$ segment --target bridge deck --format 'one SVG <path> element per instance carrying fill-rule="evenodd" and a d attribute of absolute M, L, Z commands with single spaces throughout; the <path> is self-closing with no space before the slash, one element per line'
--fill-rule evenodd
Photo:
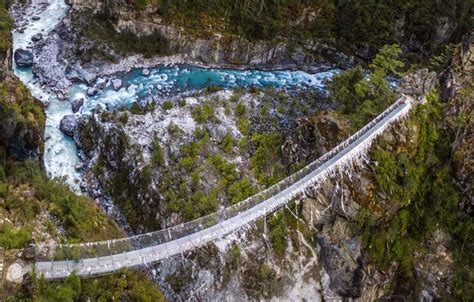
<path fill-rule="evenodd" d="M 365 143 L 370 142 L 392 122 L 404 115 L 410 110 L 413 99 L 403 95 L 397 102 L 378 117 L 373 125 L 362 131 L 363 133 L 358 132 L 359 137 L 345 147 L 340 151 L 302 178 L 281 191 L 258 204 L 223 221 L 209 227 L 173 240 L 156 245 L 118 254 L 78 260 L 52 261 L 40 261 L 35 263 L 36 272 L 48 279 L 59 279 L 67 277 L 74 270 L 77 275 L 85 277 L 108 274 L 125 267 L 133 267 L 155 262 L 193 249 L 204 245 L 235 231 L 264 216 L 275 211 L 300 194 L 310 185 L 327 176 L 327 172 L 331 171 L 359 153 L 362 147 L 368 148 Z"/>

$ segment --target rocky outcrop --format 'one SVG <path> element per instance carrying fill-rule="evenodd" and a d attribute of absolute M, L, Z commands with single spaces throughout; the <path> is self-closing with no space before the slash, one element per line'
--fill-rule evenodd
<path fill-rule="evenodd" d="M 331 238 L 325 235 L 317 235 L 316 240 L 320 250 L 320 255 L 323 266 L 330 278 L 330 289 L 342 297 L 351 298 L 357 298 L 361 296 L 363 286 L 362 282 L 364 275 L 361 251 L 361 243 L 359 238 L 354 238 L 343 241 L 339 243 L 333 242 Z"/>
<path fill-rule="evenodd" d="M 72 19 L 76 20 L 73 24 L 87 24 L 87 19 L 92 15 L 99 15 L 103 19 L 113 20 L 116 32 L 132 33 L 140 37 L 156 35 L 165 42 L 160 45 L 160 53 L 168 53 L 181 55 L 186 61 L 198 61 L 204 64 L 250 66 L 264 68 L 295 68 L 308 70 L 315 69 L 332 64 L 339 66 L 351 66 L 354 62 L 354 58 L 343 54 L 327 44 L 311 41 L 304 41 L 304 43 L 298 43 L 290 39 L 280 38 L 276 41 L 249 41 L 242 37 L 216 34 L 211 34 L 204 37 L 197 37 L 186 33 L 183 29 L 163 22 L 153 9 L 136 13 L 128 4 L 121 1 L 104 2 L 104 1 L 72 0 Z M 81 48 L 87 48 L 82 40 Z"/>
<path fill-rule="evenodd" d="M 441 91 L 441 96 L 443 101 L 446 102 L 454 98 L 457 94 L 461 87 L 465 86 L 464 84 L 468 83 L 473 80 L 474 68 L 474 32 L 471 32 L 464 37 L 462 43 L 456 48 L 454 56 L 450 61 L 447 67 L 443 72 L 440 79 Z"/>
<path fill-rule="evenodd" d="M 409 95 L 420 97 L 425 95 L 434 89 L 438 84 L 438 75 L 434 72 L 429 72 L 429 69 L 424 68 L 410 74 L 403 79 L 401 84 L 399 88 L 398 87 L 399 92 Z"/>
<path fill-rule="evenodd" d="M 290 166 L 294 164 L 298 164 L 303 161 L 310 162 L 316 159 L 334 147 L 348 135 L 348 123 L 343 117 L 337 116 L 334 112 L 326 111 L 322 111 L 319 115 L 308 118 L 302 118 L 297 120 L 295 129 L 287 139 L 282 147 L 283 159 L 286 165 Z"/>
<path fill-rule="evenodd" d="M 441 94 L 443 101 L 447 103 L 444 111 L 446 126 L 450 128 L 454 134 L 453 138 L 453 154 L 456 177 L 457 182 L 461 188 L 462 193 L 461 198 L 460 207 L 469 213 L 474 213 L 474 188 L 471 183 L 474 183 L 474 167 L 472 163 L 474 160 L 474 154 L 472 146 L 474 145 L 474 121 L 472 117 L 474 113 L 473 89 L 474 73 L 474 31 L 463 38 L 463 42 L 456 48 L 447 68 L 443 72 L 440 82 L 441 88 Z"/>

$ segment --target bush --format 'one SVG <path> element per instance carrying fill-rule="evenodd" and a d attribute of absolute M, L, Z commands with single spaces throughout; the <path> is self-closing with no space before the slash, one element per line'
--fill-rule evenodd
<path fill-rule="evenodd" d="M 199 105 L 201 106 L 196 106 L 193 108 L 192 115 L 194 119 L 197 123 L 203 123 L 207 121 L 210 121 L 215 119 L 215 113 L 214 109 L 211 104 L 205 103 L 207 104 Z"/>
<path fill-rule="evenodd" d="M 73 273 L 65 280 L 61 282 L 48 282 L 44 279 L 40 278 L 33 278 L 34 284 L 28 290 L 23 292 L 15 298 L 22 301 L 122 301 L 134 301 L 155 302 L 165 301 L 162 293 L 157 290 L 156 285 L 152 282 L 141 272 L 124 269 L 112 275 L 97 278 L 81 279 Z"/>
<path fill-rule="evenodd" d="M 164 153 L 156 137 L 153 143 L 153 151 L 151 155 L 151 162 L 156 166 L 163 166 L 165 162 Z"/>
<path fill-rule="evenodd" d="M 358 129 L 364 125 L 387 107 L 393 99 L 394 94 L 390 88 L 387 79 L 387 75 L 400 75 L 400 70 L 405 65 L 397 59 L 401 53 L 399 46 L 395 44 L 382 47 L 370 65 L 370 72 L 366 78 L 360 65 L 354 68 L 335 76 L 328 87 L 332 101 L 340 105 L 338 111 L 348 115 L 354 130 Z"/>
<path fill-rule="evenodd" d="M 173 103 L 171 101 L 167 100 L 168 101 L 164 101 L 162 104 L 162 108 L 165 110 L 169 110 L 173 108 Z"/>
<path fill-rule="evenodd" d="M 23 228 L 15 229 L 8 223 L 0 224 L 0 246 L 7 249 L 17 249 L 24 248 L 31 239 L 31 230 Z"/>
<path fill-rule="evenodd" d="M 232 204 L 234 204 L 247 198 L 257 193 L 259 193 L 258 192 L 257 188 L 253 187 L 248 177 L 245 177 L 245 178 L 239 181 L 235 182 L 228 187 L 227 193 L 230 199 Z"/>
<path fill-rule="evenodd" d="M 246 109 L 245 105 L 243 104 L 245 103 L 239 102 L 237 106 L 235 108 L 235 115 L 238 117 L 243 117 L 241 116 L 245 115 Z"/>
<path fill-rule="evenodd" d="M 236 141 L 232 136 L 231 134 L 226 134 L 224 138 L 220 144 L 221 149 L 225 152 L 228 153 L 230 153 L 237 142 Z"/>
<path fill-rule="evenodd" d="M 119 119 L 122 124 L 125 125 L 128 123 L 129 117 L 127 113 L 123 113 L 123 115 L 122 113 Z"/>

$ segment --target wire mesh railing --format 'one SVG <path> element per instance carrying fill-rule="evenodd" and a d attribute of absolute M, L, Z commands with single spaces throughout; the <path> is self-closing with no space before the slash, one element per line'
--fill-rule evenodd
<path fill-rule="evenodd" d="M 126 253 L 161 245 L 210 228 L 233 218 L 255 207 L 293 185 L 330 160 L 365 134 L 377 124 L 399 107 L 407 98 L 402 95 L 399 99 L 369 123 L 337 146 L 316 160 L 290 176 L 260 192 L 240 202 L 214 213 L 189 222 L 168 228 L 152 232 L 124 238 L 110 240 L 72 244 L 64 244 L 50 245 L 38 243 L 36 247 L 36 258 L 37 262 L 43 262 L 78 261 L 86 259 L 94 258 L 98 259 L 104 257 Z M 265 215 L 268 210 L 264 210 L 261 216 Z"/>

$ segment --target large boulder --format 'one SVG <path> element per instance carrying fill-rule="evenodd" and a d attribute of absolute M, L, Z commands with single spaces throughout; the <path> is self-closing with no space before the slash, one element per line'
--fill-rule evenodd
<path fill-rule="evenodd" d="M 14 59 L 17 66 L 22 67 L 29 67 L 33 65 L 33 55 L 31 51 L 22 49 L 17 49 L 14 54 Z"/>
<path fill-rule="evenodd" d="M 98 78 L 96 82 L 96 87 L 99 89 L 103 90 L 106 86 L 108 82 L 109 81 L 105 78 Z"/>
<path fill-rule="evenodd" d="M 81 82 L 85 83 L 89 86 L 93 85 L 97 78 L 97 74 L 88 71 L 83 69 L 79 66 L 75 65 L 68 65 L 65 70 L 66 78 L 74 82 Z"/>
<path fill-rule="evenodd" d="M 71 137 L 73 137 L 77 125 L 77 121 L 75 115 L 68 115 L 64 116 L 60 123 L 60 130 L 65 134 Z"/>
<path fill-rule="evenodd" d="M 88 96 L 94 96 L 98 93 L 98 89 L 95 87 L 90 87 L 86 90 L 88 91 L 86 92 Z"/>
<path fill-rule="evenodd" d="M 83 104 L 84 100 L 83 98 L 80 98 L 73 100 L 71 105 L 72 109 L 73 112 L 75 113 L 79 111 Z"/>
<path fill-rule="evenodd" d="M 25 275 L 32 271 L 32 265 L 27 263 L 22 260 L 17 260 L 8 267 L 6 271 L 5 278 L 6 281 L 11 284 L 20 284 L 23 282 L 24 278 Z"/>
<path fill-rule="evenodd" d="M 81 69 L 79 72 L 80 75 L 83 80 L 87 85 L 92 86 L 96 80 L 97 78 L 97 74 L 90 72 L 86 70 Z"/>
<path fill-rule="evenodd" d="M 112 81 L 111 79 L 112 86 L 115 91 L 117 91 L 121 89 L 123 85 L 122 80 L 120 79 L 113 79 Z"/>
<path fill-rule="evenodd" d="M 33 42 L 37 42 L 43 39 L 43 35 L 40 33 L 36 33 L 38 34 L 33 35 L 31 39 Z"/>

